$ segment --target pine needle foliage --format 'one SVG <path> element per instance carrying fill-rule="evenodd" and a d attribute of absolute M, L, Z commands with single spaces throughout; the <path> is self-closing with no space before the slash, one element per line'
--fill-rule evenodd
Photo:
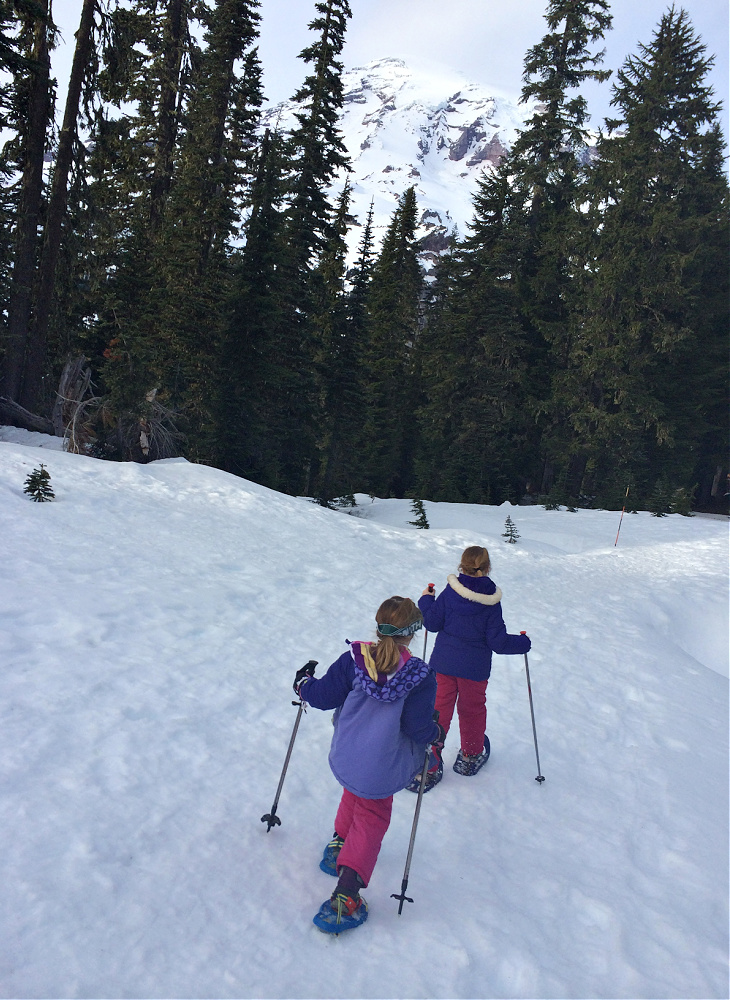
<path fill-rule="evenodd" d="M 425 506 L 422 500 L 418 499 L 414 499 L 411 504 L 411 511 L 415 516 L 415 520 L 407 522 L 410 524 L 420 529 L 429 529 L 430 527 L 427 517 Z"/>
<path fill-rule="evenodd" d="M 508 543 L 515 544 L 517 540 L 521 537 L 518 532 L 516 526 L 512 520 L 509 514 L 505 522 L 505 530 L 502 535 Z"/>
<path fill-rule="evenodd" d="M 39 467 L 35 468 L 28 476 L 25 481 L 24 492 L 29 495 L 34 502 L 47 502 L 55 500 L 55 494 L 51 485 L 51 479 L 50 474 L 42 462 Z"/>

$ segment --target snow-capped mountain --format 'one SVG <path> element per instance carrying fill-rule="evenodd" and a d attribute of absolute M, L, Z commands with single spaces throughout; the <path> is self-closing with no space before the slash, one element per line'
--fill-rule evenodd
<path fill-rule="evenodd" d="M 455 228 L 463 235 L 472 214 L 472 197 L 480 174 L 496 165 L 535 108 L 534 104 L 518 105 L 517 100 L 496 89 L 466 80 L 462 75 L 428 74 L 412 70 L 401 59 L 385 58 L 344 73 L 344 105 L 341 129 L 351 160 L 352 212 L 362 225 L 373 198 L 376 239 L 388 224 L 399 197 L 410 185 L 415 185 L 420 211 L 419 237 L 423 238 L 424 264 L 446 246 L 446 238 Z M 264 125 L 287 130 L 293 126 L 295 105 L 288 101 L 267 111 Z M 350 236 L 353 247 L 358 243 L 359 232 L 356 227 Z"/>

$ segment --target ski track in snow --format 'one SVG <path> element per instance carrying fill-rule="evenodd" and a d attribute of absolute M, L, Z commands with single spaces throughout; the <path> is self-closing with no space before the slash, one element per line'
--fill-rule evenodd
<path fill-rule="evenodd" d="M 57 502 L 35 505 L 22 493 L 24 478 L 38 464 L 40 437 L 0 431 L 0 520 L 4 550 L 0 578 L 0 997 L 286 997 L 722 998 L 728 996 L 728 762 L 727 521 L 626 514 L 616 548 L 617 513 L 425 503 L 431 531 L 414 530 L 409 501 L 360 498 L 359 517 L 333 512 L 184 460 L 120 465 L 44 450 Z M 389 894 L 399 892 L 416 798 L 406 791 L 396 796 L 392 823 L 369 889 L 370 920 L 352 936 L 326 937 L 310 921 L 335 882 L 317 869 L 339 799 L 339 787 L 327 767 L 331 715 L 310 710 L 302 721 L 278 809 L 283 824 L 268 833 L 259 818 L 271 808 L 294 719 L 292 675 L 311 656 L 323 671 L 345 648 L 344 639 L 371 638 L 376 606 L 393 592 L 416 597 L 430 580 L 440 590 L 466 544 L 488 545 L 509 631 L 528 630 L 534 645 L 529 657 L 544 785 L 538 783 L 523 659 L 497 655 L 487 696 L 492 759 L 471 782 L 450 771 L 459 744 L 455 725 L 447 742 L 445 779 L 423 802 L 404 913 Z M 500 538 L 509 512 L 522 536 L 515 546 Z"/>

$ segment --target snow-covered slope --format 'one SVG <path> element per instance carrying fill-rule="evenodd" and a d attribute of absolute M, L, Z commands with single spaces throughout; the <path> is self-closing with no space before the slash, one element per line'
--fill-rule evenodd
<path fill-rule="evenodd" d="M 463 236 L 472 214 L 472 198 L 479 174 L 497 164 L 527 117 L 534 113 L 534 104 L 522 105 L 499 90 L 470 82 L 460 75 L 426 75 L 410 69 L 401 59 L 387 58 L 347 71 L 344 76 L 344 108 L 341 129 L 352 163 L 353 212 L 363 224 L 372 198 L 377 236 L 382 235 L 400 196 L 410 185 L 415 185 L 420 211 L 419 238 L 430 237 L 425 249 L 429 254 L 442 250 L 448 235 L 456 227 Z M 294 104 L 288 101 L 267 111 L 265 126 L 289 129 L 294 123 Z M 352 235 L 353 244 L 357 244 L 357 228 Z"/>
<path fill-rule="evenodd" d="M 431 531 L 414 530 L 409 501 L 362 499 L 355 518 L 177 459 L 143 466 L 114 464 L 0 440 L 0 997 L 33 997 L 498 997 L 728 997 L 728 833 L 727 522 L 627 514 L 617 549 L 615 513 L 425 503 Z M 466 543 L 489 546 L 509 630 L 527 629 L 533 640 L 530 665 L 544 785 L 538 785 L 523 659 L 497 656 L 488 695 L 492 758 L 477 778 L 460 778 L 449 768 L 459 744 L 455 728 L 447 741 L 445 780 L 424 799 L 403 915 L 389 895 L 400 890 L 416 797 L 402 791 L 367 896 L 371 915 L 365 927 L 334 940 L 315 930 L 311 918 L 334 884 L 317 866 L 331 828 L 340 791 L 327 766 L 330 714 L 310 711 L 302 722 L 278 809 L 283 824 L 268 834 L 260 819 L 271 807 L 296 712 L 292 705 L 292 674 L 310 657 L 320 661 L 319 674 L 345 648 L 344 639 L 372 637 L 374 610 L 391 593 L 417 596 L 429 580 L 441 589 Z M 41 460 L 50 471 L 57 502 L 34 505 L 23 492 L 24 479 Z M 522 535 L 514 546 L 501 539 L 508 512 Z"/>

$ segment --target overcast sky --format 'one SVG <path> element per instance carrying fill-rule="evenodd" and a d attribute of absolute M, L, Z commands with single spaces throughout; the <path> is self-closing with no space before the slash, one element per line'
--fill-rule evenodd
<path fill-rule="evenodd" d="M 519 95 L 524 53 L 546 33 L 544 15 L 548 0 L 349 0 L 353 15 L 349 25 L 343 60 L 348 68 L 386 57 L 399 57 L 415 68 L 458 70 L 471 80 Z M 265 75 L 264 80 L 266 98 L 275 104 L 292 96 L 307 70 L 297 54 L 313 39 L 307 27 L 315 13 L 314 0 L 261 0 L 261 35 L 259 49 Z M 613 28 L 605 40 L 605 67 L 615 71 L 629 54 L 637 52 L 637 42 L 649 42 L 661 16 L 670 4 L 661 0 L 613 0 Z M 723 120 L 727 129 L 728 67 L 728 0 L 683 0 L 682 5 L 716 61 L 710 82 L 724 107 Z M 81 9 L 81 0 L 54 0 L 54 15 L 68 45 L 72 44 Z M 610 82 L 586 91 L 593 126 L 598 126 L 609 112 Z M 70 66 L 65 53 L 54 60 L 60 90 L 64 91 Z"/>

